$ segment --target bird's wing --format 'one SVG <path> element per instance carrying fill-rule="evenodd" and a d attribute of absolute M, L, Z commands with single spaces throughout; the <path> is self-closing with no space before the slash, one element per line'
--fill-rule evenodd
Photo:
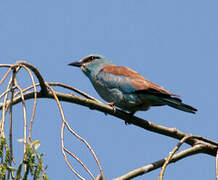
<path fill-rule="evenodd" d="M 172 96 L 179 96 L 171 93 L 161 86 L 158 85 L 147 80 L 143 81 L 136 79 L 132 79 L 130 80 L 132 85 L 138 88 L 137 89 L 135 92 L 135 93 L 140 94 L 149 94 L 161 97 L 170 98 Z"/>
<path fill-rule="evenodd" d="M 133 70 L 129 68 L 125 67 L 111 65 L 105 67 L 99 72 L 97 76 L 98 80 L 102 82 L 102 84 L 103 84 L 109 88 L 118 88 L 127 93 L 150 94 L 162 97 L 169 97 L 175 94 L 172 94 L 162 87 L 149 81 L 138 73 Z"/>
<path fill-rule="evenodd" d="M 111 66 L 107 66 L 102 69 L 103 72 L 108 73 L 119 76 L 127 77 L 131 79 L 138 78 L 136 79 L 146 80 L 145 78 L 135 71 L 129 68 L 120 66 L 110 65 Z"/>
<path fill-rule="evenodd" d="M 162 87 L 149 81 L 138 73 L 128 68 L 124 67 L 117 66 L 111 65 L 113 66 L 108 66 L 103 68 L 97 75 L 97 81 L 108 88 L 116 88 L 120 89 L 123 93 L 133 93 L 141 95 L 145 95 L 150 98 L 148 99 L 152 100 L 153 96 L 158 97 L 159 100 L 161 100 L 157 102 L 160 103 L 160 101 L 164 104 L 171 106 L 180 110 L 192 113 L 194 113 L 198 110 L 193 107 L 182 103 L 182 100 L 174 96 L 178 96 L 179 95 L 172 94 Z M 155 105 L 157 99 L 155 98 L 154 97 L 153 101 L 149 101 Z"/>

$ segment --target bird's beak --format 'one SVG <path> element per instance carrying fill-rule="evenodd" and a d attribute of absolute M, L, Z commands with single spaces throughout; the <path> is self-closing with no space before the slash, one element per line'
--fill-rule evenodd
<path fill-rule="evenodd" d="M 80 67 L 84 64 L 83 63 L 79 61 L 77 62 L 73 62 L 67 65 L 78 67 Z"/>

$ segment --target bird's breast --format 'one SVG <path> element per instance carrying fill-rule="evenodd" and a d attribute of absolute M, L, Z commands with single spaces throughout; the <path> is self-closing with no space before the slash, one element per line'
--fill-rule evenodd
<path fill-rule="evenodd" d="M 117 103 L 123 100 L 123 94 L 119 89 L 115 88 L 109 88 L 105 86 L 105 85 L 98 81 L 94 81 L 96 82 L 93 82 L 93 85 L 96 90 L 101 97 L 101 98 L 110 103 L 111 102 Z"/>
<path fill-rule="evenodd" d="M 92 82 L 94 87 L 98 93 L 101 97 L 101 98 L 110 103 L 111 102 L 115 103 L 115 105 L 123 109 L 131 112 L 133 111 L 142 110 L 146 110 L 149 108 L 149 104 L 146 103 L 146 101 L 142 101 L 142 99 L 136 94 L 130 93 L 126 93 L 122 92 L 119 88 L 109 88 L 100 82 L 96 81 L 95 81 L 93 82 Z"/>

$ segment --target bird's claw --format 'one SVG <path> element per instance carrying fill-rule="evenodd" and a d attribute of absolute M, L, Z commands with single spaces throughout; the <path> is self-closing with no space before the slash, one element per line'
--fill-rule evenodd
<path fill-rule="evenodd" d="M 115 102 L 111 102 L 106 104 L 113 108 L 113 113 L 117 112 L 116 111 L 115 104 Z"/>
<path fill-rule="evenodd" d="M 130 117 L 133 117 L 135 113 L 135 111 L 128 113 Z M 128 120 L 125 120 L 125 125 L 128 125 L 132 123 Z"/>

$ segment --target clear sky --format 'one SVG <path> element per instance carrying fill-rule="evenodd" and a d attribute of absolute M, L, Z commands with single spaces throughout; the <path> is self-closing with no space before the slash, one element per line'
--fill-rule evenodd
<path fill-rule="evenodd" d="M 91 53 L 102 54 L 118 65 L 131 67 L 150 80 L 163 86 L 173 93 L 181 95 L 185 103 L 189 104 L 199 109 L 198 113 L 195 115 L 176 110 L 169 107 L 156 107 L 147 112 L 138 112 L 136 115 L 147 120 L 169 127 L 175 127 L 184 132 L 202 136 L 213 139 L 218 140 L 217 128 L 218 124 L 218 95 L 218 20 L 218 0 L 180 0 L 114 0 L 106 1 L 98 0 L 86 1 L 82 0 L 78 1 L 39 0 L 35 1 L 28 0 L 6 1 L 1 0 L 0 5 L 0 63 L 13 63 L 17 60 L 23 59 L 33 64 L 40 70 L 46 81 L 61 82 L 71 85 L 95 97 L 100 99 L 88 79 L 77 69 L 66 65 Z M 129 171 L 166 157 L 178 141 L 164 136 L 146 131 L 132 125 L 126 126 L 123 121 L 105 114 L 77 105 L 66 103 L 62 103 L 67 120 L 75 131 L 87 140 L 94 149 L 102 165 L 107 180 L 119 176 Z M 52 180 L 65 179 L 76 179 L 65 164 L 61 151 L 60 140 L 61 121 L 55 101 L 46 99 L 38 101 L 37 114 L 33 132 L 33 137 L 40 140 L 41 144 L 39 151 L 44 153 L 45 162 L 48 166 L 48 174 Z M 166 172 L 165 179 L 170 180 L 197 179 L 201 180 L 210 179 L 215 179 L 215 158 L 207 155 L 200 154 L 168 166 Z M 67 135 L 65 141 L 68 147 L 76 154 L 97 174 L 95 162 L 85 148 L 74 137 Z M 157 179 L 160 169 L 155 171 L 135 179 Z M 18 113 L 16 121 L 16 129 L 20 134 L 22 131 L 22 114 Z M 21 106 L 17 104 L 16 108 L 21 110 Z M 87 176 L 82 170 L 82 175 Z M 29 84 L 25 81 L 24 86 Z M 78 164 L 72 166 L 77 168 Z M 20 145 L 15 140 L 15 144 Z"/>

